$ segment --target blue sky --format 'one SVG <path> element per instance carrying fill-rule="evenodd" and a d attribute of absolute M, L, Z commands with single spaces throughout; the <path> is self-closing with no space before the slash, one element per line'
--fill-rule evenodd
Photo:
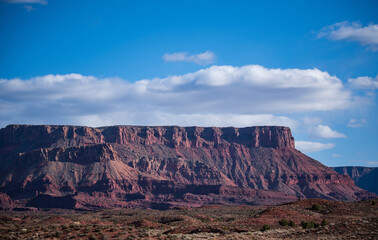
<path fill-rule="evenodd" d="M 136 1 L 114 0 L 110 1 L 32 0 L 2 0 L 0 4 L 0 128 L 12 123 L 29 124 L 71 124 L 97 126 L 118 124 L 159 125 L 245 126 L 256 125 L 285 125 L 291 127 L 299 149 L 328 166 L 353 165 L 378 166 L 378 114 L 376 93 L 378 88 L 378 1 Z"/>

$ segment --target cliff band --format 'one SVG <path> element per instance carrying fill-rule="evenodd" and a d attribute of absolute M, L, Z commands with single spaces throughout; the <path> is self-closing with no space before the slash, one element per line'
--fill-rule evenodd
<path fill-rule="evenodd" d="M 174 206 L 200 206 L 204 204 L 273 204 L 294 201 L 298 197 L 351 201 L 376 196 L 357 187 L 348 176 L 339 174 L 295 149 L 295 143 L 289 128 L 273 126 L 234 128 L 161 126 L 157 127 L 133 126 L 116 126 L 96 128 L 71 126 L 29 125 L 10 125 L 0 130 L 0 189 L 3 208 L 11 208 L 11 205 L 47 208 L 78 208 L 87 209 L 105 207 L 147 207 L 165 209 Z"/>

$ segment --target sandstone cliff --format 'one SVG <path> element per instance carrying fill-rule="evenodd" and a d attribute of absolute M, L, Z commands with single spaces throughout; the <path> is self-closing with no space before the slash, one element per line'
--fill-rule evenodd
<path fill-rule="evenodd" d="M 294 141 L 289 128 L 268 126 L 243 128 L 187 127 L 169 126 L 165 127 L 117 126 L 97 128 L 70 126 L 57 126 L 11 125 L 0 130 L 0 192 L 6 193 L 14 200 L 25 203 L 29 206 L 41 207 L 41 203 L 49 203 L 48 207 L 86 208 L 99 207 L 144 207 L 165 208 L 171 205 L 182 205 L 197 206 L 214 203 L 270 204 L 292 201 L 298 197 L 307 198 L 320 198 L 350 201 L 373 196 L 373 195 L 357 187 L 349 177 L 336 172 L 296 150 Z M 67 206 L 63 202 L 71 202 Z"/>

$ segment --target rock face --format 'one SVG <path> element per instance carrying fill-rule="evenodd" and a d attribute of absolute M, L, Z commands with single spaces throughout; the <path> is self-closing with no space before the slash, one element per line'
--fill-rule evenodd
<path fill-rule="evenodd" d="M 12 200 L 8 195 L 4 193 L 0 193 L 0 210 L 6 210 L 11 209 L 15 206 L 13 201 Z"/>
<path fill-rule="evenodd" d="M 107 207 L 149 207 L 163 209 L 173 206 L 200 206 L 204 204 L 272 204 L 292 201 L 298 198 L 320 198 L 349 201 L 376 196 L 357 187 L 348 176 L 341 175 L 295 149 L 295 142 L 288 127 L 269 127 L 225 128 L 181 127 L 173 126 L 163 127 L 117 126 L 96 128 L 69 126 L 49 126 L 11 125 L 0 130 L 0 191 L 10 196 L 12 200 L 30 207 L 88 208 Z"/>
<path fill-rule="evenodd" d="M 356 185 L 361 188 L 377 194 L 378 194 L 378 168 L 376 167 L 369 167 L 349 166 L 346 166 L 342 167 L 333 167 L 331 168 L 340 174 L 348 175 L 349 176 L 354 180 Z"/>

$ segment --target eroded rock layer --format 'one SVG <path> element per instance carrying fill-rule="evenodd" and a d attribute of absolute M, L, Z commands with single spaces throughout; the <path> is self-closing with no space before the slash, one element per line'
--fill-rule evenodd
<path fill-rule="evenodd" d="M 272 126 L 237 128 L 230 127 L 224 128 L 183 127 L 171 126 L 164 127 L 118 126 L 96 128 L 71 126 L 25 125 L 11 125 L 0 130 L 0 191 L 10 196 L 17 204 L 35 207 L 85 208 L 108 207 L 150 207 L 163 209 L 173 206 L 200 206 L 204 204 L 272 204 L 292 201 L 298 198 L 320 198 L 350 201 L 375 196 L 355 186 L 349 176 L 341 175 L 295 149 L 294 139 L 289 128 Z"/>

